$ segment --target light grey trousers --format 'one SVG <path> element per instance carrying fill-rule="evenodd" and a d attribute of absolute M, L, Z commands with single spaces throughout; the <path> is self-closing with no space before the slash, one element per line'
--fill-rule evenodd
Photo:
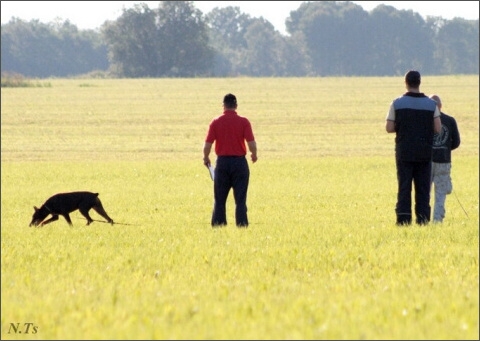
<path fill-rule="evenodd" d="M 450 194 L 452 192 L 453 188 L 451 177 L 451 163 L 438 163 L 432 162 L 432 171 L 431 182 L 434 189 L 434 197 L 433 222 L 442 222 L 445 216 L 446 211 L 445 208 L 446 195 Z"/>

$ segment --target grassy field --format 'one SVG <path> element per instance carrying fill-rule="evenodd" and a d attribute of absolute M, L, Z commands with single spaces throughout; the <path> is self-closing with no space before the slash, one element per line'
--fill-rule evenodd
<path fill-rule="evenodd" d="M 463 142 L 453 153 L 453 193 L 447 197 L 447 215 L 442 225 L 395 227 L 396 176 L 394 158 L 394 135 L 385 133 L 385 117 L 391 101 L 405 91 L 402 77 L 364 78 L 260 78 L 97 80 L 49 79 L 47 87 L 1 88 L 1 339 L 412 339 L 479 340 L 479 76 L 423 76 L 421 90 L 427 94 L 437 93 L 442 99 L 444 111 L 456 117 Z M 213 193 L 212 182 L 202 162 L 202 145 L 211 119 L 221 113 L 223 96 L 230 91 L 238 96 L 238 113 L 251 119 L 259 150 L 259 162 L 250 165 L 251 177 L 248 201 L 250 228 L 237 230 L 234 223 L 234 202 L 231 194 L 227 206 L 228 227 L 217 229 L 210 228 Z M 88 226 L 78 211 L 71 215 L 74 226 L 70 228 L 63 218 L 42 228 L 28 228 L 34 206 L 40 206 L 53 193 L 78 190 L 98 191 L 107 212 L 117 224 L 109 226 L 94 212 L 90 213 L 95 222 Z"/>

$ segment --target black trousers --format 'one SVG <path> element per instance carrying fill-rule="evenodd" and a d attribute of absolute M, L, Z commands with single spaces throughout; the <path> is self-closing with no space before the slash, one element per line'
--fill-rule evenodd
<path fill-rule="evenodd" d="M 431 161 L 423 162 L 409 162 L 401 161 L 397 159 L 396 162 L 398 186 L 397 202 L 396 207 L 397 225 L 407 225 L 412 223 L 412 183 L 413 181 L 415 192 L 415 207 L 416 223 L 422 225 L 426 224 L 430 221 L 431 209 L 430 203 L 431 169 Z"/>
<path fill-rule="evenodd" d="M 226 210 L 226 203 L 230 190 L 232 188 L 236 206 L 235 211 L 236 225 L 239 227 L 248 227 L 247 207 L 246 203 L 250 172 L 247 160 L 245 156 L 218 156 L 216 162 L 214 181 L 214 206 L 211 223 L 212 226 L 216 226 L 227 225 Z"/>

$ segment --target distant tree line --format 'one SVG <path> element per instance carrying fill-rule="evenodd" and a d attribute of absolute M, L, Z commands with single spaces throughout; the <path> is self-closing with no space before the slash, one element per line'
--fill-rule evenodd
<path fill-rule="evenodd" d="M 380 5 L 369 12 L 349 1 L 321 1 L 303 2 L 286 20 L 287 35 L 282 35 L 264 17 L 256 18 L 241 12 L 239 7 L 216 8 L 206 14 L 195 8 L 193 1 L 160 1 L 157 9 L 151 9 L 144 3 L 135 4 L 133 8 L 127 9 L 114 21 L 107 21 L 97 30 L 79 30 L 67 20 L 63 22 L 42 23 L 37 20 L 26 21 L 16 18 L 1 26 L 1 71 L 35 78 L 89 76 L 129 78 L 158 77 L 218 77 L 239 76 L 272 77 L 333 76 L 381 76 L 402 75 L 408 69 L 415 68 L 426 74 L 444 75 L 451 74 L 479 74 L 479 20 L 467 20 L 459 18 L 448 20 L 438 17 L 429 17 L 425 20 L 412 10 L 399 10 L 387 5 Z"/>

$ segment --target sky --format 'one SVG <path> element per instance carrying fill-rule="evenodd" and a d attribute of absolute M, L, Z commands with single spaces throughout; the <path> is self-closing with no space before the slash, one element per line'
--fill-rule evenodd
<path fill-rule="evenodd" d="M 26 21 L 37 19 L 44 24 L 57 20 L 63 21 L 68 20 L 80 29 L 97 29 L 107 20 L 115 20 L 121 15 L 123 8 L 131 8 L 134 4 L 145 3 L 152 9 L 157 8 L 160 1 L 5 1 L 1 0 L 1 25 L 8 23 L 13 16 Z M 361 6 L 366 11 L 370 11 L 380 4 L 389 5 L 399 10 L 412 10 L 423 17 L 432 16 L 442 17 L 446 19 L 452 19 L 458 17 L 471 20 L 479 19 L 479 1 L 351 1 Z M 262 17 L 267 20 L 282 34 L 286 34 L 285 25 L 285 19 L 290 16 L 290 11 L 297 10 L 302 1 L 194 1 L 195 7 L 199 9 L 205 14 L 209 12 L 216 7 L 238 6 L 241 12 L 246 13 L 253 17 Z"/>

